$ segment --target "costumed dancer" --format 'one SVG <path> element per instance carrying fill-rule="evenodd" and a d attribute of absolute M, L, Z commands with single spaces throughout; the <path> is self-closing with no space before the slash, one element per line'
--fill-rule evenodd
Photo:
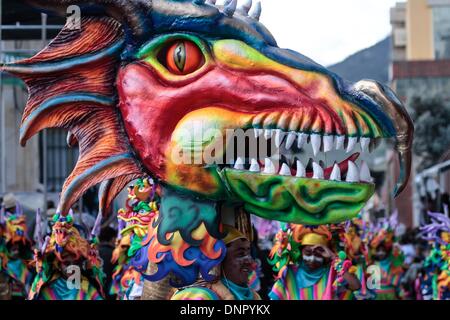
<path fill-rule="evenodd" d="M 431 250 L 427 258 L 425 259 L 423 267 L 417 280 L 418 299 L 423 300 L 450 300 L 450 220 L 448 214 L 448 207 L 445 207 L 445 214 L 429 212 L 428 214 L 431 220 L 431 223 L 421 228 L 421 236 L 426 240 L 430 242 Z"/>
<path fill-rule="evenodd" d="M 391 217 L 383 219 L 374 228 L 370 242 L 369 257 L 373 266 L 377 267 L 380 273 L 380 280 L 373 289 L 376 295 L 376 300 L 394 300 L 401 299 L 400 281 L 404 273 L 403 263 L 404 257 L 401 249 L 396 242 L 395 235 L 395 231 L 398 225 L 398 214 L 396 211 Z"/>
<path fill-rule="evenodd" d="M 26 298 L 29 289 L 33 280 L 33 270 L 28 267 L 28 262 L 33 259 L 32 245 L 32 241 L 28 238 L 27 233 L 26 217 L 23 213 L 22 207 L 18 204 L 11 193 L 5 196 L 0 215 L 0 234 L 2 238 L 0 241 L 0 292 L 1 299 L 17 299 L 21 300 Z"/>
<path fill-rule="evenodd" d="M 277 280 L 268 296 L 273 300 L 331 300 L 338 299 L 337 294 L 339 288 L 344 287 L 349 290 L 354 291 L 360 289 L 360 282 L 353 273 L 355 271 L 350 260 L 346 258 L 345 252 L 333 253 L 332 248 L 332 234 L 326 226 L 310 227 L 291 224 L 283 227 L 277 235 L 275 244 L 270 255 L 271 261 L 277 274 Z"/>
<path fill-rule="evenodd" d="M 65 216 L 58 213 L 54 216 L 51 236 L 47 236 L 40 249 L 35 249 L 34 263 L 37 273 L 29 294 L 29 300 L 103 300 L 104 298 L 102 286 L 104 277 L 102 269 L 102 262 L 99 256 L 96 246 L 96 237 L 99 227 L 100 218 L 97 218 L 95 226 L 91 233 L 92 239 L 89 241 L 83 238 L 74 226 L 72 212 Z"/>
<path fill-rule="evenodd" d="M 200 281 L 191 286 L 178 289 L 172 297 L 171 300 L 259 300 L 261 299 L 257 292 L 249 286 L 249 275 L 255 268 L 255 262 L 251 256 L 250 251 L 250 240 L 241 232 L 232 226 L 224 225 L 224 230 L 227 234 L 223 241 L 226 246 L 226 253 L 225 258 L 221 265 L 220 276 L 213 282 Z"/>
<path fill-rule="evenodd" d="M 118 264 L 115 269 L 113 275 L 113 282 L 110 293 L 116 293 L 118 299 L 129 300 L 139 300 L 142 295 L 144 281 L 142 274 L 146 271 L 148 264 L 147 248 L 143 245 L 143 241 L 147 234 L 148 230 L 148 226 L 158 214 L 158 196 L 156 192 L 156 185 L 148 178 L 139 178 L 134 185 L 128 188 L 128 197 L 126 201 L 125 208 L 120 209 L 118 212 L 120 234 L 117 247 L 114 252 L 112 262 Z"/>
<path fill-rule="evenodd" d="M 355 270 L 354 274 L 357 277 L 361 284 L 361 288 L 355 291 L 347 290 L 341 290 L 340 300 L 371 300 L 375 298 L 375 293 L 367 287 L 367 278 L 366 271 L 369 264 L 367 237 L 368 224 L 358 217 L 341 225 L 338 229 L 338 233 L 340 248 L 336 250 L 344 250 L 349 260 L 351 260 Z"/>

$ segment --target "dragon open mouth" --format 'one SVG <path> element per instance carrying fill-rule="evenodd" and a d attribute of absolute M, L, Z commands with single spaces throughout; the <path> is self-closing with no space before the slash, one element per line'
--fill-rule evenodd
<path fill-rule="evenodd" d="M 361 154 L 368 154 L 380 144 L 380 138 L 353 137 L 313 134 L 301 132 L 286 132 L 279 129 L 250 129 L 245 132 L 245 148 L 240 148 L 235 146 L 242 139 L 242 135 L 234 138 L 234 145 L 227 146 L 227 151 L 235 151 L 233 159 L 228 159 L 227 164 L 218 166 L 221 175 L 224 176 L 231 191 L 245 206 L 248 211 L 264 218 L 315 225 L 326 220 L 343 221 L 352 217 L 360 211 L 374 192 L 373 180 L 367 163 L 360 159 Z M 261 146 L 267 146 L 268 156 L 261 158 Z M 251 149 L 258 150 L 257 157 L 251 155 Z M 257 143 L 258 149 L 251 145 Z"/>

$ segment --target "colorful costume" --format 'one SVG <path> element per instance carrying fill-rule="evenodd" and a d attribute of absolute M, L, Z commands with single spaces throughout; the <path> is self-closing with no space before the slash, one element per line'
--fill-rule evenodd
<path fill-rule="evenodd" d="M 380 282 L 378 287 L 373 289 L 376 294 L 376 300 L 396 300 L 401 298 L 400 285 L 401 278 L 404 272 L 403 264 L 404 258 L 403 254 L 395 239 L 395 231 L 398 224 L 397 217 L 398 219 L 397 213 L 394 213 L 390 218 L 382 219 L 377 226 L 376 226 L 370 241 L 370 258 L 373 266 L 377 267 L 380 272 Z M 376 258 L 376 252 L 381 245 L 386 252 L 386 257 L 381 260 Z"/>
<path fill-rule="evenodd" d="M 213 282 L 199 282 L 192 286 L 180 289 L 172 296 L 171 300 L 261 300 L 261 299 L 257 292 L 248 284 L 245 286 L 241 286 L 234 283 L 225 276 L 225 274 L 222 274 L 220 279 Z M 224 239 L 224 243 L 228 245 L 233 242 L 240 239 L 246 239 L 246 236 L 241 233 L 236 229 L 228 227 L 227 230 L 227 235 Z"/>
<path fill-rule="evenodd" d="M 90 242 L 80 236 L 79 231 L 74 227 L 72 215 L 64 216 L 56 214 L 53 220 L 52 233 L 50 237 L 47 236 L 40 250 L 36 248 L 34 261 L 37 273 L 29 294 L 29 299 L 42 300 L 103 300 L 104 296 L 103 289 L 103 285 L 104 275 L 102 269 L 102 262 L 99 256 L 97 246 L 98 241 L 96 236 L 99 226 L 100 220 L 98 217 L 93 232 L 93 238 Z"/>
<path fill-rule="evenodd" d="M 0 210 L 0 274 L 3 290 L 7 294 L 10 298 L 25 299 L 32 282 L 34 274 L 32 269 L 27 266 L 32 258 L 32 241 L 28 239 L 27 232 L 26 219 L 20 206 L 16 205 L 14 212 L 6 211 L 3 206 Z"/>
<path fill-rule="evenodd" d="M 302 255 L 301 250 L 303 246 L 309 246 L 322 245 L 327 247 L 331 246 L 332 235 L 328 228 L 321 226 L 317 228 L 310 227 L 306 227 L 302 225 L 291 225 L 281 229 L 276 238 L 276 242 L 270 255 L 271 261 L 277 274 L 277 279 L 269 295 L 272 300 L 330 300 L 339 299 L 339 288 L 346 286 L 342 275 L 351 268 L 351 262 L 346 257 L 345 253 L 341 252 L 330 264 L 325 264 L 321 267 L 314 270 L 309 269 L 302 260 Z"/>
<path fill-rule="evenodd" d="M 213 282 L 210 271 L 219 266 L 226 254 L 221 231 L 222 219 L 237 220 L 242 218 L 233 210 L 237 205 L 247 212 L 270 220 L 312 225 L 338 223 L 355 217 L 373 194 L 375 188 L 366 165 L 359 168 L 354 163 L 360 154 L 352 151 L 358 142 L 365 151 L 375 146 L 378 138 L 395 138 L 401 170 L 395 193 L 399 194 L 407 184 L 411 166 L 412 122 L 400 101 L 388 87 L 372 81 L 362 81 L 352 85 L 303 55 L 278 47 L 274 38 L 259 20 L 262 5 L 248 1 L 238 8 L 236 0 L 227 0 L 224 5 L 215 5 L 215 0 L 29 0 L 38 7 L 65 15 L 67 5 L 78 5 L 81 12 L 80 25 L 69 22 L 50 45 L 35 56 L 10 65 L 2 66 L 1 70 L 21 77 L 29 87 L 30 96 L 24 111 L 21 132 L 21 144 L 43 129 L 56 127 L 67 129 L 69 146 L 79 146 L 80 152 L 78 163 L 64 185 L 57 211 L 65 215 L 78 198 L 91 187 L 100 183 L 102 212 L 107 213 L 113 199 L 131 180 L 150 175 L 158 185 L 161 207 L 149 228 L 142 245 L 147 248 L 148 274 L 144 275 L 146 282 L 160 283 L 172 275 L 170 284 L 178 288 L 192 284 L 200 278 Z M 316 157 L 322 146 L 325 151 L 346 149 L 350 157 L 331 168 L 323 168 L 315 162 L 313 170 L 306 170 L 303 163 L 278 163 L 272 154 L 248 157 L 234 154 L 230 130 L 236 135 L 245 130 L 264 146 L 270 138 L 286 155 L 294 144 L 301 149 L 305 143 L 311 143 Z"/>
<path fill-rule="evenodd" d="M 418 284 L 420 295 L 420 299 L 427 300 L 450 300 L 450 220 L 448 216 L 448 207 L 445 214 L 429 212 L 428 214 L 431 220 L 431 223 L 421 228 L 423 238 L 429 241 L 431 245 L 431 250 L 429 255 L 426 259 L 423 266 L 423 272 Z"/>

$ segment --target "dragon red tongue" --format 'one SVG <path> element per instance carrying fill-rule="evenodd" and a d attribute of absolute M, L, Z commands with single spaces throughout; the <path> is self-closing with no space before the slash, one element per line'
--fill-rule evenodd
<path fill-rule="evenodd" d="M 338 164 L 342 174 L 345 174 L 348 170 L 348 162 L 350 161 L 355 162 L 358 158 L 360 155 L 360 153 L 355 153 L 349 157 Z M 329 167 L 324 170 L 324 175 L 325 179 L 329 179 L 333 169 L 333 166 Z M 312 178 L 313 176 L 313 172 L 310 172 L 310 171 L 306 173 L 306 177 L 308 178 Z"/>

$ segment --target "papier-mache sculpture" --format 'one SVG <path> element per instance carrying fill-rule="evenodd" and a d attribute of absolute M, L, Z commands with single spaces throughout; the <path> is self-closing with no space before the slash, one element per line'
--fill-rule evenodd
<path fill-rule="evenodd" d="M 401 169 L 395 193 L 399 194 L 406 186 L 410 174 L 413 125 L 402 103 L 388 87 L 372 81 L 349 83 L 310 59 L 293 51 L 279 48 L 273 36 L 260 22 L 261 4 L 246 0 L 239 7 L 236 0 L 228 0 L 221 6 L 210 0 L 30 0 L 29 3 L 46 12 L 55 12 L 65 16 L 68 5 L 78 5 L 81 13 L 80 28 L 68 23 L 48 47 L 31 58 L 3 66 L 2 70 L 22 78 L 29 87 L 29 97 L 21 125 L 21 145 L 42 129 L 56 127 L 68 130 L 68 144 L 79 148 L 80 154 L 76 167 L 63 185 L 58 210 L 65 217 L 73 203 L 89 188 L 100 183 L 102 212 L 108 212 L 112 200 L 131 180 L 149 175 L 155 181 L 160 199 L 160 212 L 149 225 L 146 243 L 149 263 L 146 281 L 154 281 L 157 285 L 147 284 L 153 298 L 167 298 L 168 286 L 160 284 L 170 278 L 172 286 L 182 287 L 193 283 L 200 276 L 207 281 L 214 281 L 214 271 L 224 258 L 222 222 L 250 230 L 248 213 L 272 220 L 308 225 L 338 223 L 355 217 L 375 191 L 367 164 L 355 165 L 360 154 L 353 149 L 359 144 L 363 153 L 374 148 L 382 138 L 394 138 Z M 241 130 L 261 146 L 271 144 L 270 154 L 262 157 L 252 156 L 247 149 L 240 155 L 234 153 L 232 133 L 238 134 Z M 348 156 L 324 168 L 318 160 L 321 153 L 336 150 L 346 150 Z M 313 150 L 312 162 L 307 165 L 293 156 L 307 146 Z M 244 142 L 244 149 L 253 144 Z"/>

